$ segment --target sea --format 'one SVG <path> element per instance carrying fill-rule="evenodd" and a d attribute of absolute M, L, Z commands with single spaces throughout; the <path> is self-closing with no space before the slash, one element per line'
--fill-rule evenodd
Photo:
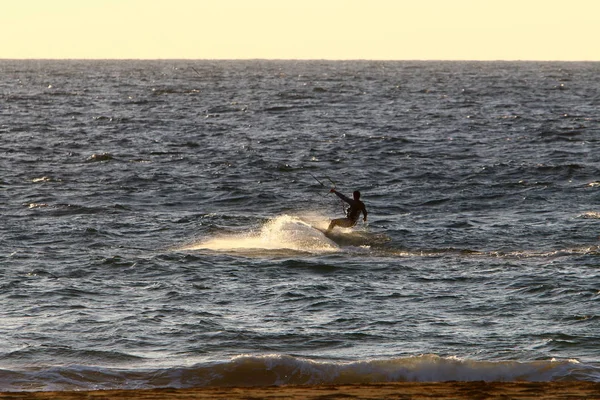
<path fill-rule="evenodd" d="M 600 381 L 600 62 L 528 62 L 253 60 L 0 60 L 0 391 L 80 390 L 442 381 Z M 330 189 L 349 196 L 358 189 L 369 213 L 367 221 L 323 235 L 330 219 L 344 217 L 344 204 Z"/>

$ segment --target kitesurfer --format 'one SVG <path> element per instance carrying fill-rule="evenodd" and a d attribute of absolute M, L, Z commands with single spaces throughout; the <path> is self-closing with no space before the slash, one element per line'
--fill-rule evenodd
<path fill-rule="evenodd" d="M 336 226 L 343 227 L 352 227 L 356 224 L 361 212 L 362 212 L 363 216 L 363 221 L 366 222 L 367 220 L 367 211 L 364 203 L 360 199 L 360 192 L 357 190 L 353 192 L 353 199 L 348 198 L 348 197 L 332 188 L 329 193 L 335 193 L 339 197 L 345 202 L 349 204 L 349 207 L 346 211 L 346 217 L 344 218 L 334 219 L 331 221 L 326 233 L 330 233 Z"/>

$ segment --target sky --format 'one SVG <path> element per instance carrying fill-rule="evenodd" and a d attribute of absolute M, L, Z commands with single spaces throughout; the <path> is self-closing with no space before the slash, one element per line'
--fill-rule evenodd
<path fill-rule="evenodd" d="M 411 60 L 543 60 L 600 61 L 600 0 L 0 0 L 0 59 L 267 59 L 330 59 Z"/>

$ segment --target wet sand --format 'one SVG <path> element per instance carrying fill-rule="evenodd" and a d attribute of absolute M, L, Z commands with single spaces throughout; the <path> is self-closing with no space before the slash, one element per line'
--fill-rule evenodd
<path fill-rule="evenodd" d="M 600 383 L 580 382 L 454 382 L 432 383 L 397 383 L 338 385 L 247 387 L 229 388 L 216 387 L 208 388 L 127 390 L 51 392 L 0 392 L 0 399 L 18 399 L 22 400 L 43 399 L 53 399 L 70 400 L 74 399 L 109 400 L 117 399 L 150 400 L 226 399 L 230 400 L 253 399 L 290 399 L 294 400 L 307 399 L 329 400 L 336 399 L 485 399 L 600 399 Z"/>

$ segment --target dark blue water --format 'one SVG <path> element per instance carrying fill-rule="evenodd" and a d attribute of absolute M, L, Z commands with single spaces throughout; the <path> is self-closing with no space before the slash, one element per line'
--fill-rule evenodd
<path fill-rule="evenodd" d="M 0 69 L 0 390 L 85 389 L 348 382 L 471 380 L 600 380 L 599 160 L 600 63 L 228 61 L 1 61 Z M 369 221 L 326 237 L 316 229 L 343 215 L 343 204 L 328 191 L 331 186 L 348 195 L 358 188 L 369 212 Z"/>

